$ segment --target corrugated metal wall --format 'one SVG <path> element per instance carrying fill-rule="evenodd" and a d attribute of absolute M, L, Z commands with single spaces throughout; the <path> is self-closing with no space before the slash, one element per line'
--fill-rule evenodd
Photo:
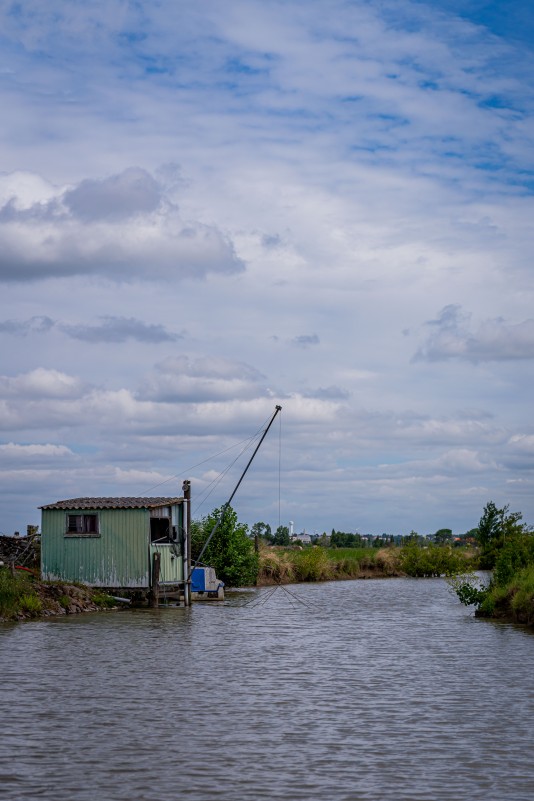
<path fill-rule="evenodd" d="M 150 546 L 151 559 L 154 553 L 160 553 L 160 573 L 159 584 L 177 584 L 183 580 L 183 563 L 182 556 L 177 548 L 169 544 L 159 544 Z"/>
<path fill-rule="evenodd" d="M 55 580 L 76 581 L 95 586 L 132 588 L 149 586 L 149 540 L 150 512 L 142 509 L 124 509 L 98 510 L 100 537 L 89 536 L 81 537 L 65 536 L 67 513 L 63 510 L 48 510 L 42 509 L 41 561 L 43 580 Z M 69 510 L 69 514 L 85 514 L 86 510 Z"/>

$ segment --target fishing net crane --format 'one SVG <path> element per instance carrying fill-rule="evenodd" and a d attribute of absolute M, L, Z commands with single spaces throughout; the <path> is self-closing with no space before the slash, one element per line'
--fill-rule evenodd
<path fill-rule="evenodd" d="M 208 547 L 211 540 L 216 532 L 224 521 L 227 512 L 243 480 L 264 440 L 276 417 L 282 409 L 281 405 L 276 405 L 275 410 L 258 443 L 228 500 L 222 507 L 220 516 L 203 546 L 200 553 L 194 563 L 191 567 L 188 576 L 188 583 L 190 582 L 193 571 L 200 563 L 203 555 Z"/>

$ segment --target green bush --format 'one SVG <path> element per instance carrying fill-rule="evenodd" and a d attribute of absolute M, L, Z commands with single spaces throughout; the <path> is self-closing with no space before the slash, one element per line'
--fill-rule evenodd
<path fill-rule="evenodd" d="M 259 564 L 252 540 L 248 536 L 248 525 L 239 523 L 235 511 L 230 506 L 216 509 L 200 522 L 196 522 L 192 527 L 192 555 L 194 560 L 198 557 L 204 545 L 211 533 L 216 529 L 202 557 L 202 562 L 213 567 L 218 577 L 228 586 L 233 587 L 253 585 L 257 582 Z"/>
<path fill-rule="evenodd" d="M 526 623 L 530 623 L 534 622 L 534 564 L 522 569 L 516 577 L 515 584 L 515 592 L 511 600 L 511 607 L 516 618 Z"/>
<path fill-rule="evenodd" d="M 20 596 L 19 601 L 19 608 L 23 613 L 32 617 L 38 616 L 42 610 L 42 603 L 39 597 L 34 592 Z"/>
<path fill-rule="evenodd" d="M 486 597 L 488 590 L 488 586 L 477 586 L 477 581 L 476 577 L 463 575 L 454 577 L 450 583 L 457 595 L 461 603 L 467 606 L 474 605 L 478 608 L 482 603 Z"/>
<path fill-rule="evenodd" d="M 333 573 L 332 563 L 329 559 L 325 549 L 319 546 L 295 552 L 292 562 L 293 561 L 297 581 L 318 581 L 327 580 L 332 577 Z"/>
<path fill-rule="evenodd" d="M 472 560 L 463 552 L 448 545 L 437 545 L 429 544 L 422 547 L 414 542 L 405 545 L 401 548 L 399 556 L 399 564 L 402 571 L 412 577 L 452 576 L 463 572 L 472 567 Z"/>
<path fill-rule="evenodd" d="M 333 563 L 336 573 L 351 578 L 357 577 L 360 572 L 360 562 L 356 559 L 344 558 Z"/>
<path fill-rule="evenodd" d="M 19 612 L 24 611 L 21 607 L 21 599 L 25 596 L 32 596 L 37 597 L 32 589 L 30 580 L 26 574 L 16 573 L 13 576 L 9 569 L 4 567 L 0 567 L 0 617 L 7 619 L 11 619 L 16 616 Z"/>

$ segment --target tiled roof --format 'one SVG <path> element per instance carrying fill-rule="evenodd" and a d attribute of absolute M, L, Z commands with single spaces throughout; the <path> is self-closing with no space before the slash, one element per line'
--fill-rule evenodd
<path fill-rule="evenodd" d="M 54 509 L 58 510 L 108 509 L 151 509 L 183 502 L 183 497 L 99 497 L 95 498 L 85 497 L 64 500 L 42 506 L 39 508 L 50 510 Z"/>

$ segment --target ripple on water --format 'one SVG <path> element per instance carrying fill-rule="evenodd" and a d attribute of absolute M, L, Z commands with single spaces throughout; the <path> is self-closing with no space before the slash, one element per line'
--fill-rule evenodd
<path fill-rule="evenodd" d="M 57 801 L 131 801 L 181 797 L 192 800 L 253 801 L 282 799 L 343 801 L 434 800 L 530 801 L 534 795 L 534 774 L 529 746 L 533 743 L 534 698 L 531 670 L 534 637 L 521 628 L 475 620 L 449 593 L 443 580 L 388 580 L 293 586 L 290 591 L 265 589 L 233 595 L 224 605 L 195 605 L 193 609 L 149 610 L 0 627 L 1 687 L 0 779 L 4 801 L 42 798 Z"/>

